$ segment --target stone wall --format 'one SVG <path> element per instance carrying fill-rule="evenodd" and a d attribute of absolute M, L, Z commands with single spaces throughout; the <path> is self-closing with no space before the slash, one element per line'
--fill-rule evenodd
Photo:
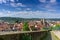
<path fill-rule="evenodd" d="M 32 39 L 30 40 L 51 40 L 51 35 L 49 31 L 40 31 L 42 32 L 38 32 L 26 33 L 18 34 L 6 35 L 2 35 L 0 36 L 0 40 L 23 40 L 21 36 L 23 36 L 23 34 L 26 34 L 32 36 Z"/>

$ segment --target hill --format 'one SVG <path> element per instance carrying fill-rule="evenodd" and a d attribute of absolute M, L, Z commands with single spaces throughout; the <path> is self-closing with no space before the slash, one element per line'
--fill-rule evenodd
<path fill-rule="evenodd" d="M 12 17 L 0 17 L 0 20 L 8 22 L 13 23 L 18 20 L 19 21 L 25 21 L 36 20 L 41 20 L 43 18 L 24 18 Z M 60 18 L 47 18 L 44 20 L 56 21 L 60 21 Z"/>

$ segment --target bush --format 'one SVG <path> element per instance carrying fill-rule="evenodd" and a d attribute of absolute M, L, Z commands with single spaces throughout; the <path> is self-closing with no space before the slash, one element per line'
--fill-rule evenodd
<path fill-rule="evenodd" d="M 31 36 L 32 38 L 32 36 L 28 34 L 23 34 L 22 39 L 23 40 L 32 40 Z M 29 27 L 27 26 L 29 26 L 28 23 L 29 22 L 24 22 L 23 32 L 24 31 L 29 31 Z"/>
<path fill-rule="evenodd" d="M 56 26 L 51 28 L 53 29 L 51 30 L 60 30 L 60 24 L 56 24 Z"/>

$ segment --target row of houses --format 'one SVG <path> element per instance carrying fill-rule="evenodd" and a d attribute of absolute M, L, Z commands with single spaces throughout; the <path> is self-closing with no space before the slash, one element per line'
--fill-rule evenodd
<path fill-rule="evenodd" d="M 7 22 L 0 22 L 0 31 L 23 31 L 24 23 L 25 22 L 14 23 L 16 24 L 10 24 Z M 48 25 L 48 23 L 43 21 L 28 21 L 28 27 L 30 31 L 37 30 L 41 30 L 41 28 L 49 26 Z"/>

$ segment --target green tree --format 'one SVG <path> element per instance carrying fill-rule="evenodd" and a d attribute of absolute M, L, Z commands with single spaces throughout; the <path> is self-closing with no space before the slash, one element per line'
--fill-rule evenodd
<path fill-rule="evenodd" d="M 29 34 L 23 34 L 22 39 L 23 40 L 32 40 L 32 36 Z M 29 31 L 29 27 L 27 26 L 29 26 L 28 23 L 29 22 L 24 22 L 23 32 L 24 31 Z"/>
<path fill-rule="evenodd" d="M 29 31 L 29 27 L 27 26 L 29 26 L 28 23 L 29 22 L 24 22 L 23 32 L 24 31 Z"/>

